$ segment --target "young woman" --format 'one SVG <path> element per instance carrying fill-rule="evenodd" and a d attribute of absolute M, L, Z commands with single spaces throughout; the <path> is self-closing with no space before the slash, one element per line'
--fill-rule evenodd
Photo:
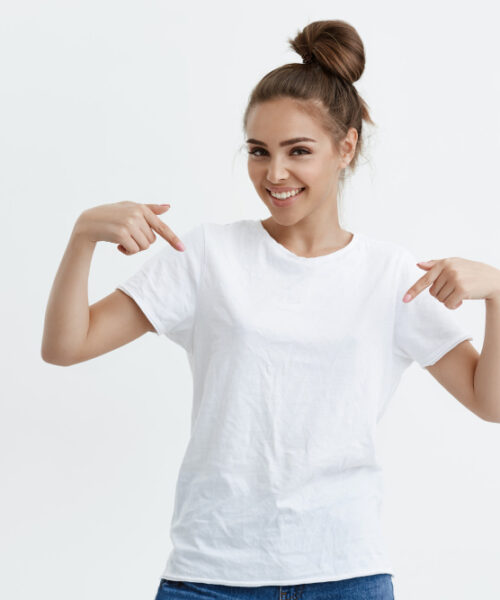
<path fill-rule="evenodd" d="M 419 269 L 412 253 L 400 245 L 340 228 L 336 198 L 347 168 L 353 170 L 362 146 L 362 122 L 371 122 L 366 105 L 352 84 L 363 75 L 364 47 L 355 29 L 341 20 L 309 23 L 290 43 L 304 61 L 285 65 L 268 73 L 253 90 L 244 117 L 250 179 L 271 215 L 263 221 L 250 219 L 224 224 L 204 223 L 191 228 L 180 240 L 158 216 L 165 207 L 125 202 L 87 209 L 79 216 L 55 280 L 47 311 L 42 353 L 44 360 L 67 366 L 99 356 L 150 331 L 168 337 L 186 350 L 194 378 L 191 437 L 179 472 L 171 530 L 172 549 L 162 576 L 156 599 L 202 597 L 274 600 L 393 599 L 393 569 L 381 526 L 382 476 L 374 445 L 375 429 L 405 369 L 414 361 L 425 367 L 467 408 L 485 420 L 499 421 L 500 407 L 493 403 L 499 385 L 500 271 L 488 265 L 458 258 L 438 259 Z M 157 232 L 168 242 L 110 295 L 88 308 L 86 285 L 91 257 L 97 241 L 115 242 L 123 253 L 132 254 L 149 248 Z M 480 357 L 470 342 L 472 337 L 450 314 L 466 298 L 486 298 L 489 318 L 489 346 Z M 414 299 L 402 301 L 408 291 Z"/>

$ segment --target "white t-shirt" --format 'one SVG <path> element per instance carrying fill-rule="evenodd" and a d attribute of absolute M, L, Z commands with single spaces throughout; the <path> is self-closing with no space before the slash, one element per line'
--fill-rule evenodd
<path fill-rule="evenodd" d="M 423 367 L 432 364 L 461 341 L 474 339 L 456 320 L 456 315 L 425 290 L 408 304 L 402 302 L 403 293 L 424 274 L 412 253 L 395 242 L 377 240 L 357 231 L 348 246 L 325 256 L 299 257 L 272 238 L 259 220 L 242 220 L 226 224 L 202 223 L 180 236 L 187 250 L 179 252 L 166 243 L 118 288 L 133 298 L 159 333 L 185 348 L 193 375 L 191 434 L 179 472 L 170 535 L 173 547 L 161 577 L 169 579 L 239 586 L 286 585 L 331 581 L 379 573 L 394 573 L 380 521 L 383 481 L 374 443 L 376 427 L 406 368 L 415 360 Z"/>

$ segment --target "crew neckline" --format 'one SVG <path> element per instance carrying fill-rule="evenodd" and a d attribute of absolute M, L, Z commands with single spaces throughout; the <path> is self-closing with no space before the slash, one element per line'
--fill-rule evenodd
<path fill-rule="evenodd" d="M 340 256 L 343 256 L 357 246 L 362 234 L 356 231 L 350 231 L 353 235 L 351 241 L 344 247 L 327 254 L 311 257 L 305 257 L 296 254 L 274 239 L 265 228 L 261 220 L 257 219 L 254 223 L 261 236 L 266 242 L 267 244 L 280 252 L 285 256 L 303 264 L 313 264 L 335 260 Z"/>

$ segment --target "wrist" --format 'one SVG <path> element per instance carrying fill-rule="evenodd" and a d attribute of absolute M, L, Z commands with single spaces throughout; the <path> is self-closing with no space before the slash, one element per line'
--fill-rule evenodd
<path fill-rule="evenodd" d="M 97 242 L 89 237 L 84 218 L 82 213 L 78 218 L 75 223 L 71 235 L 71 239 L 76 241 L 77 243 L 93 247 Z"/>

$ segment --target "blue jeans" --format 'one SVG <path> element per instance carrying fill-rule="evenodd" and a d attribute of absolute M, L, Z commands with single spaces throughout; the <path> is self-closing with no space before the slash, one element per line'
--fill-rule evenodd
<path fill-rule="evenodd" d="M 391 575 L 386 573 L 333 581 L 309 583 L 297 585 L 281 586 L 275 585 L 247 587 L 161 579 L 158 591 L 155 600 L 199 600 L 203 598 L 213 600 L 394 600 L 394 593 Z"/>

